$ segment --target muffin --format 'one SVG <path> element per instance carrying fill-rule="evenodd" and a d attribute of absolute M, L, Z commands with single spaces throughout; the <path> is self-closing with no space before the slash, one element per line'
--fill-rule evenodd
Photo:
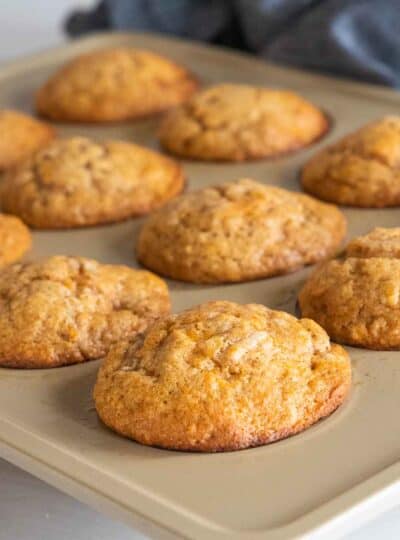
<path fill-rule="evenodd" d="M 55 132 L 52 127 L 29 116 L 13 110 L 0 110 L 0 173 L 14 166 L 48 144 L 55 137 Z"/>
<path fill-rule="evenodd" d="M 75 257 L 55 256 L 31 263 L 11 265 L 0 273 L 0 366 L 18 368 L 47 368 L 83 362 L 103 357 L 114 344 L 143 331 L 159 317 L 168 313 L 170 308 L 168 289 L 162 280 L 148 272 L 134 270 L 124 266 L 104 265 L 93 260 Z"/>
<path fill-rule="evenodd" d="M 144 444 L 171 449 L 210 452 L 236 450 L 270 443 L 302 431 L 334 411 L 344 400 L 349 391 L 351 383 L 351 365 L 346 351 L 338 345 L 331 344 L 327 335 L 315 322 L 305 319 L 298 320 L 291 315 L 255 304 L 243 305 L 220 301 L 207 303 L 178 314 L 161 319 L 144 332 L 111 349 L 100 369 L 94 391 L 95 407 L 102 421 L 115 432 Z"/>
<path fill-rule="evenodd" d="M 36 102 L 37 111 L 42 115 L 53 120 L 65 122 L 109 122 L 135 119 L 162 111 L 185 101 L 197 88 L 198 84 L 194 76 L 181 66 L 161 56 L 148 51 L 127 47 L 119 47 L 100 50 L 81 55 L 73 59 L 55 73 L 37 93 Z"/>
<path fill-rule="evenodd" d="M 400 117 L 390 116 L 369 124 L 319 152 L 304 166 L 301 175 L 301 182 L 305 191 L 321 199 L 342 205 L 346 205 L 358 207 L 388 207 L 400 205 L 400 171 L 398 166 L 400 158 Z"/>
<path fill-rule="evenodd" d="M 161 125 L 159 134 L 161 145 L 170 153 L 186 158 L 216 161 L 244 161 L 262 158 L 271 158 L 300 149 L 319 139 L 328 129 L 327 117 L 316 107 L 295 93 L 288 91 L 234 84 L 224 84 L 211 87 L 198 93 L 185 103 L 167 114 Z"/>
<path fill-rule="evenodd" d="M 383 257 L 400 259 L 400 228 L 387 228 L 377 227 L 369 232 L 368 234 L 356 238 L 350 241 L 346 249 L 346 255 L 349 257 L 362 257 L 366 258 L 373 257 Z"/>
<path fill-rule="evenodd" d="M 366 235 L 350 242 L 344 259 L 331 261 L 324 264 L 311 276 L 302 289 L 299 296 L 299 303 L 302 315 L 311 318 L 323 327 L 334 341 L 375 350 L 400 349 L 400 229 L 385 229 L 379 228 Z"/>
<path fill-rule="evenodd" d="M 288 273 L 321 260 L 335 252 L 345 235 L 346 223 L 344 216 L 336 207 L 319 202 L 305 195 L 266 185 L 247 179 L 242 179 L 182 195 L 160 210 L 152 214 L 143 225 L 139 234 L 136 250 L 139 261 L 145 266 L 163 275 L 180 280 L 201 283 L 239 282 Z"/>
<path fill-rule="evenodd" d="M 80 137 L 57 140 L 15 169 L 9 172 L 4 180 L 1 192 L 1 199 L 3 210 L 16 215 L 32 227 L 54 229 L 86 226 L 123 220 L 127 218 L 144 214 L 160 206 L 182 190 L 184 183 L 183 170 L 177 163 L 155 152 L 131 143 L 115 141 L 101 143 Z"/>
<path fill-rule="evenodd" d="M 31 245 L 31 235 L 29 230 L 18 217 L 2 214 L 0 212 L 0 268 L 6 265 L 14 262 L 18 260 L 27 252 Z"/>

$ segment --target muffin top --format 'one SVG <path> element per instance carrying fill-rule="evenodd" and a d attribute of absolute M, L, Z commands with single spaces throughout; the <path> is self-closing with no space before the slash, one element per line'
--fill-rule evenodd
<path fill-rule="evenodd" d="M 0 272 L 0 365 L 5 367 L 28 368 L 53 367 L 96 359 L 105 355 L 112 344 L 142 331 L 157 318 L 169 312 L 170 303 L 167 287 L 162 280 L 148 272 L 134 270 L 124 266 L 104 265 L 89 259 L 75 257 L 55 256 L 35 262 L 23 264 L 17 263 Z"/>
<path fill-rule="evenodd" d="M 212 87 L 198 93 L 185 103 L 167 114 L 161 125 L 160 134 L 160 142 L 165 149 L 174 154 L 188 158 L 207 160 L 240 161 L 275 156 L 302 148 L 322 136 L 328 130 L 328 123 L 324 114 L 313 105 L 295 93 L 288 91 L 234 84 L 225 84 Z"/>
<path fill-rule="evenodd" d="M 39 228 L 53 228 L 76 227 L 116 221 L 145 213 L 161 205 L 182 190 L 184 183 L 183 172 L 179 165 L 164 156 L 140 146 L 122 141 L 97 142 L 81 137 L 57 140 L 15 169 L 9 172 L 2 185 L 1 197 L 3 209 L 19 216 L 29 225 Z"/>
<path fill-rule="evenodd" d="M 242 179 L 182 195 L 160 210 L 152 214 L 143 225 L 138 238 L 137 253 L 140 260 L 147 267 L 170 277 L 187 281 L 210 283 L 242 281 L 286 273 L 322 259 L 336 250 L 343 238 L 346 228 L 345 218 L 337 208 L 317 201 L 308 196 L 255 182 L 249 179 Z"/>
<path fill-rule="evenodd" d="M 349 257 L 383 257 L 396 258 L 400 259 L 400 228 L 387 228 L 377 227 L 364 236 L 361 236 L 354 239 L 349 243 L 346 249 L 346 255 Z"/>
<path fill-rule="evenodd" d="M 286 313 L 272 310 L 257 304 L 241 305 L 230 302 L 220 301 L 207 303 L 158 321 L 144 333 L 114 348 L 106 358 L 100 370 L 94 393 L 96 408 L 101 418 L 107 425 L 121 434 L 145 444 L 184 450 L 209 451 L 233 450 L 268 443 L 300 431 L 330 413 L 342 402 L 350 387 L 351 371 L 348 355 L 341 347 L 330 343 L 328 336 L 315 322 L 306 319 L 300 320 Z"/>
<path fill-rule="evenodd" d="M 0 110 L 0 172 L 13 167 L 20 162 L 48 144 L 55 137 L 55 132 L 53 128 L 48 125 L 20 112 L 9 110 Z"/>
<path fill-rule="evenodd" d="M 0 213 L 0 268 L 5 265 L 9 264 L 21 258 L 31 245 L 31 235 L 29 230 L 18 217 L 12 216 Z"/>
<path fill-rule="evenodd" d="M 346 249 L 346 258 L 325 263 L 309 278 L 299 295 L 299 302 L 302 314 L 313 319 L 320 324 L 335 341 L 373 349 L 400 349 L 400 311 L 399 307 L 400 289 L 400 229 L 388 229 L 378 228 L 366 235 L 352 240 Z"/>
<path fill-rule="evenodd" d="M 365 126 L 319 152 L 304 166 L 301 177 L 302 185 L 306 191 L 322 199 L 339 204 L 360 207 L 379 207 L 396 206 L 400 204 L 400 116 L 389 116 L 369 124 Z"/>
<path fill-rule="evenodd" d="M 36 100 L 37 109 L 40 114 L 54 120 L 77 122 L 103 122 L 133 119 L 155 113 L 179 104 L 190 96 L 198 86 L 194 76 L 181 66 L 161 56 L 148 51 L 127 47 L 120 47 L 100 50 L 81 55 L 73 59 L 55 73 L 38 92 Z"/>

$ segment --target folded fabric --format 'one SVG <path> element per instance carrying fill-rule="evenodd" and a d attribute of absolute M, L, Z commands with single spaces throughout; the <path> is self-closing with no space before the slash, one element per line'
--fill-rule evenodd
<path fill-rule="evenodd" d="M 400 0 L 168 0 L 103 0 L 92 12 L 78 12 L 69 17 L 66 26 L 70 35 L 77 35 L 94 30 L 107 29 L 155 31 L 229 46 L 253 52 L 273 61 L 387 85 L 400 87 Z"/>

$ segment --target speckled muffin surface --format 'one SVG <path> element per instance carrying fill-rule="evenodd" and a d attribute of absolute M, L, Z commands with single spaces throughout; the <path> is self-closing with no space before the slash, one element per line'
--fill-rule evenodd
<path fill-rule="evenodd" d="M 15 169 L 9 172 L 3 183 L 1 191 L 1 201 L 3 209 L 22 218 L 28 224 L 37 228 L 64 228 L 85 226 L 117 221 L 146 213 L 160 206 L 182 190 L 184 181 L 182 169 L 177 163 L 157 153 L 135 144 L 119 141 L 99 143 L 80 137 L 57 140 Z"/>
<path fill-rule="evenodd" d="M 307 192 L 321 199 L 339 204 L 360 207 L 387 207 L 400 205 L 400 116 L 390 116 L 369 124 L 317 153 L 303 168 L 301 176 L 302 185 Z"/>
<path fill-rule="evenodd" d="M 82 362 L 103 357 L 112 345 L 143 330 L 159 317 L 168 313 L 170 306 L 167 286 L 162 280 L 148 272 L 134 270 L 124 266 L 104 265 L 90 259 L 61 256 L 55 256 L 35 262 L 23 264 L 17 263 L 0 272 L 0 366 L 18 368 L 47 368 Z"/>
<path fill-rule="evenodd" d="M 56 72 L 37 93 L 36 106 L 39 113 L 53 120 L 71 122 L 101 122 L 118 121 L 138 118 L 159 112 L 183 102 L 197 89 L 198 84 L 194 76 L 181 66 L 161 56 L 148 51 L 125 47 L 120 47 L 101 50 L 78 56 Z"/>
<path fill-rule="evenodd" d="M 169 112 L 161 124 L 160 133 L 160 142 L 165 149 L 174 154 L 187 158 L 205 160 L 228 161 L 241 161 L 278 156 L 301 148 L 320 138 L 328 130 L 328 122 L 324 114 L 309 102 L 290 91 L 266 89 L 243 85 L 224 84 L 215 86 L 198 93 L 181 106 Z"/>
<path fill-rule="evenodd" d="M 371 257 L 381 257 L 396 258 L 400 259 L 400 227 L 389 228 L 377 227 L 367 234 L 353 239 L 346 247 L 346 255 L 350 257 L 362 257 L 366 258 Z"/>
<path fill-rule="evenodd" d="M 6 215 L 0 213 L 0 269 L 4 266 L 20 259 L 31 246 L 31 235 L 29 230 L 20 219 L 14 216 Z"/>
<path fill-rule="evenodd" d="M 222 301 L 206 303 L 181 313 L 160 320 L 145 332 L 111 350 L 100 369 L 94 392 L 96 409 L 103 422 L 118 433 L 144 444 L 173 449 L 210 452 L 235 450 L 265 444 L 298 433 L 332 412 L 343 402 L 351 386 L 351 369 L 349 357 L 344 349 L 330 342 L 325 332 L 315 322 L 305 319 L 299 320 L 288 314 L 254 304 L 242 305 Z"/>
<path fill-rule="evenodd" d="M 191 282 L 210 283 L 244 281 L 291 272 L 305 265 L 314 263 L 335 252 L 346 232 L 346 219 L 336 207 L 322 203 L 304 195 L 259 183 L 249 179 L 242 179 L 182 195 L 149 217 L 142 227 L 137 242 L 136 250 L 139 260 L 148 268 L 172 278 Z"/>
<path fill-rule="evenodd" d="M 400 229 L 386 229 L 378 228 L 365 236 L 352 240 L 347 249 L 347 257 L 342 260 L 335 260 L 325 263 L 309 278 L 299 295 L 299 303 L 302 315 L 313 319 L 323 327 L 334 341 L 377 350 L 400 349 Z"/>
<path fill-rule="evenodd" d="M 55 137 L 55 132 L 52 127 L 25 114 L 11 110 L 0 110 L 0 172 L 15 166 L 20 162 L 48 144 Z"/>

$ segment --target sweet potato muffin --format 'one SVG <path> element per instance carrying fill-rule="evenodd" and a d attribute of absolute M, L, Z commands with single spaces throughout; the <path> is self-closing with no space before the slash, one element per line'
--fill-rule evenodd
<path fill-rule="evenodd" d="M 202 283 L 238 282 L 287 273 L 316 262 L 335 252 L 344 237 L 346 226 L 345 218 L 336 207 L 319 202 L 305 195 L 266 185 L 247 179 L 242 179 L 182 195 L 160 210 L 152 214 L 144 224 L 140 232 L 136 249 L 138 258 L 145 266 L 163 275 L 181 280 Z"/>
<path fill-rule="evenodd" d="M 308 145 L 322 136 L 328 130 L 328 122 L 324 114 L 313 105 L 295 93 L 288 91 L 234 84 L 224 84 L 209 88 L 195 95 L 184 104 L 168 113 L 161 126 L 160 133 L 160 142 L 167 151 L 182 157 L 203 160 L 232 161 L 243 161 L 266 157 L 273 157 L 296 150 Z"/>
<path fill-rule="evenodd" d="M 181 66 L 161 56 L 148 51 L 127 47 L 120 47 L 100 50 L 81 55 L 69 62 L 55 73 L 38 92 L 36 102 L 38 112 L 44 116 L 53 120 L 71 122 L 108 122 L 134 119 L 156 113 L 184 102 L 197 88 L 198 84 L 194 76 Z"/>
<path fill-rule="evenodd" d="M 31 235 L 29 230 L 20 219 L 14 216 L 6 215 L 0 213 L 0 268 L 4 266 L 20 259 L 31 246 Z"/>
<path fill-rule="evenodd" d="M 380 350 L 400 348 L 400 229 L 386 229 L 378 228 L 367 235 L 353 240 L 349 245 L 346 252 L 347 257 L 343 260 L 335 260 L 325 263 L 309 278 L 299 295 L 299 303 L 302 315 L 313 319 L 324 328 L 333 340 L 351 345 Z"/>
<path fill-rule="evenodd" d="M 301 181 L 305 191 L 321 199 L 343 205 L 348 205 L 358 207 L 387 207 L 400 205 L 400 116 L 390 116 L 369 124 L 319 152 L 304 166 L 301 176 Z"/>
<path fill-rule="evenodd" d="M 230 302 L 220 301 L 207 303 L 181 313 L 161 319 L 143 333 L 113 348 L 101 366 L 94 391 L 96 409 L 103 422 L 118 433 L 144 444 L 173 449 L 210 452 L 236 450 L 269 443 L 300 432 L 334 411 L 345 399 L 351 384 L 351 367 L 349 357 L 344 349 L 330 342 L 326 333 L 313 321 L 305 319 L 299 320 L 289 314 L 254 304 L 242 305 Z"/>
<path fill-rule="evenodd" d="M 0 172 L 13 167 L 20 162 L 48 144 L 55 137 L 55 132 L 52 127 L 25 114 L 11 110 L 0 110 Z"/>
<path fill-rule="evenodd" d="M 400 227 L 388 228 L 377 227 L 365 235 L 356 238 L 349 242 L 346 249 L 346 255 L 349 257 L 362 257 L 366 258 L 373 257 L 384 257 L 400 259 Z"/>
<path fill-rule="evenodd" d="M 55 256 L 35 262 L 23 264 L 17 263 L 0 272 L 0 366 L 19 368 L 46 368 L 82 362 L 103 357 L 112 345 L 145 329 L 159 317 L 168 313 L 170 306 L 167 286 L 162 280 L 148 272 L 134 270 L 124 266 L 104 265 L 93 260 L 75 257 Z"/>
<path fill-rule="evenodd" d="M 81 137 L 75 137 L 68 139 L 58 139 L 15 169 L 9 172 L 4 180 L 1 191 L 1 202 L 4 210 L 17 215 L 32 227 L 53 229 L 86 226 L 117 221 L 146 213 L 160 206 L 182 190 L 184 183 L 183 170 L 177 163 L 153 151 L 131 143 L 116 141 L 100 143 Z"/>

